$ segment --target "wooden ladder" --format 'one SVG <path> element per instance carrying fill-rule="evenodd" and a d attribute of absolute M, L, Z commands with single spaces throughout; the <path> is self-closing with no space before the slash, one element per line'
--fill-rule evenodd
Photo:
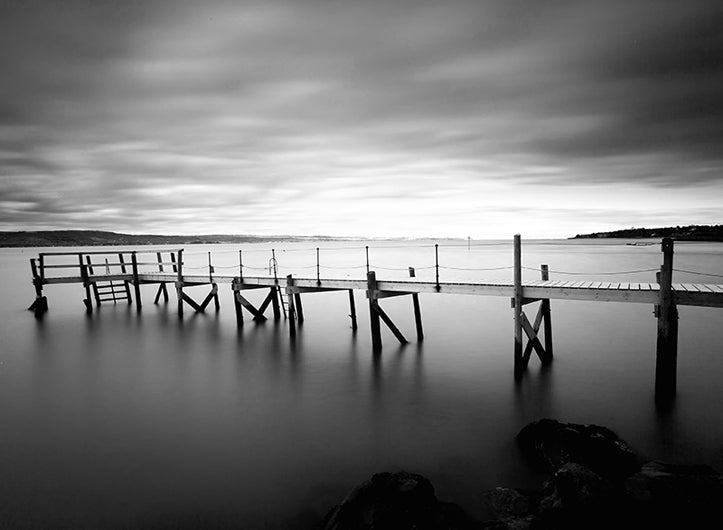
<path fill-rule="evenodd" d="M 98 306 L 103 302 L 114 302 L 127 300 L 130 305 L 132 300 L 130 293 L 129 283 L 127 280 L 117 281 L 110 280 L 104 281 L 95 280 L 92 284 L 95 299 Z M 110 267 L 106 258 L 105 262 L 106 274 L 110 274 Z M 90 262 L 90 256 L 87 256 L 89 266 L 89 270 L 92 275 L 92 266 Z"/>

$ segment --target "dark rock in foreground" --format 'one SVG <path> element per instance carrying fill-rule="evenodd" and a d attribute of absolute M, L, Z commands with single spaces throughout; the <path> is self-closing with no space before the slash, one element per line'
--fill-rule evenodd
<path fill-rule="evenodd" d="M 720 528 L 720 509 L 723 504 L 723 476 L 709 466 L 672 464 L 654 461 L 639 465 L 639 459 L 629 446 L 612 431 L 602 426 L 569 424 L 544 419 L 525 426 L 516 437 L 522 452 L 536 467 L 545 469 L 551 476 L 540 491 L 529 492 L 507 488 L 496 488 L 481 494 L 481 508 L 494 519 L 476 523 L 454 504 L 441 502 L 435 496 L 431 483 L 422 476 L 405 472 L 377 474 L 353 490 L 344 501 L 327 515 L 322 530 L 458 530 L 474 529 L 497 530 L 547 530 L 633 528 Z"/>
<path fill-rule="evenodd" d="M 603 477 L 614 480 L 621 480 L 640 469 L 638 458 L 632 449 L 611 430 L 601 426 L 564 423 L 549 419 L 543 419 L 526 425 L 517 436 L 517 442 L 524 455 L 534 467 L 553 474 L 566 463 L 577 463 L 590 469 Z"/>
<path fill-rule="evenodd" d="M 435 496 L 432 484 L 423 476 L 402 471 L 395 473 L 380 473 L 358 486 L 346 497 L 342 503 L 329 512 L 322 527 L 325 530 L 413 530 L 463 530 L 477 528 L 471 519 L 456 505 L 439 501 Z"/>

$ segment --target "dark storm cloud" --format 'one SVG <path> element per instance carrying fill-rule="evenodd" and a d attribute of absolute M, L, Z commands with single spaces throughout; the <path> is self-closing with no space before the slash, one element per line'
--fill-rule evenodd
<path fill-rule="evenodd" d="M 723 180 L 723 36 L 723 13 L 717 2 L 621 1 L 596 2 L 450 1 L 374 1 L 118 2 L 60 1 L 0 2 L 0 203 L 26 224 L 42 209 L 50 215 L 37 222 L 73 225 L 80 213 L 89 224 L 109 226 L 127 212 L 172 222 L 195 212 L 215 218 L 212 209 L 232 208 L 253 219 L 280 202 L 325 197 L 377 200 L 403 193 L 412 200 L 462 196 L 466 186 L 481 181 L 577 185 L 638 182 L 661 188 L 684 187 L 694 182 L 717 185 Z M 9 227 L 13 217 L 6 213 L 3 226 Z"/>

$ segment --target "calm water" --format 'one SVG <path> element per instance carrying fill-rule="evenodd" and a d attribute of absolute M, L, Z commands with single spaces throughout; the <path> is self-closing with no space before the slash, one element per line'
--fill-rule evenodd
<path fill-rule="evenodd" d="M 106 304 L 87 318 L 83 310 L 81 286 L 48 286 L 50 311 L 40 323 L 26 309 L 33 299 L 28 260 L 43 249 L 0 249 L 2 274 L 0 320 L 0 528 L 171 528 L 182 527 L 306 528 L 344 496 L 349 489 L 378 471 L 404 469 L 429 476 L 441 499 L 458 502 L 475 514 L 477 494 L 496 485 L 535 487 L 543 480 L 522 464 L 512 439 L 522 426 L 541 417 L 608 425 L 645 457 L 709 464 L 720 471 L 723 457 L 723 357 L 720 350 L 721 309 L 681 307 L 677 399 L 673 411 L 658 413 L 653 401 L 656 325 L 650 305 L 552 301 L 555 357 L 551 370 L 541 371 L 535 357 L 522 383 L 514 384 L 512 374 L 512 311 L 506 298 L 421 294 L 426 341 L 401 348 L 385 329 L 383 355 L 372 356 L 364 293 L 356 292 L 359 332 L 351 333 L 346 292 L 304 295 L 305 320 L 294 345 L 289 343 L 287 322 L 256 325 L 247 318 L 244 330 L 237 330 L 229 285 L 221 285 L 221 311 L 177 319 L 174 291 L 169 305 L 152 305 L 155 286 L 144 286 L 142 316 L 124 304 Z M 661 261 L 659 246 L 627 246 L 625 242 L 523 241 L 523 263 L 532 268 L 546 262 L 553 271 L 590 272 L 590 279 L 652 281 Z M 511 279 L 512 248 L 508 241 L 489 244 L 440 241 L 441 280 Z M 416 266 L 418 279 L 433 279 L 434 242 L 371 242 L 370 261 L 380 279 L 407 277 L 406 266 Z M 364 278 L 365 242 L 320 243 L 323 277 Z M 677 243 L 674 268 L 723 275 L 723 244 Z M 187 273 L 203 273 L 210 249 L 217 274 L 237 274 L 238 246 L 186 247 Z M 281 275 L 315 276 L 314 243 L 275 244 Z M 401 296 L 381 303 L 411 341 L 415 336 L 411 300 Z M 244 246 L 245 274 L 269 276 L 270 244 Z M 723 279 L 676 272 L 676 281 L 723 283 Z M 618 271 L 643 271 L 615 277 L 595 273 Z M 197 299 L 206 295 L 205 287 L 188 289 Z M 264 293 L 248 291 L 248 298 L 258 302 Z M 552 272 L 552 278 L 588 279 Z M 525 270 L 525 278 L 536 279 L 535 271 Z"/>

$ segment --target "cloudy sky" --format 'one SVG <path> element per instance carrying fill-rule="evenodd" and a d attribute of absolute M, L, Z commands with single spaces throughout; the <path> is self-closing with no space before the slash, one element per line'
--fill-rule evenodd
<path fill-rule="evenodd" d="M 226 233 L 430 237 L 566 237 L 581 232 L 631 227 L 723 223 L 723 4 L 718 0 L 491 1 L 479 0 L 164 0 L 0 0 L 0 230 L 103 229 L 135 233 Z"/>

